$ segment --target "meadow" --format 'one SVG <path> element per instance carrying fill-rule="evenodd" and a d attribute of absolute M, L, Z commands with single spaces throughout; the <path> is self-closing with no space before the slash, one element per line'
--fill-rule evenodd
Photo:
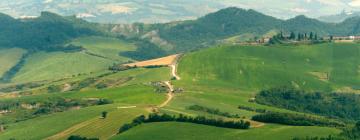
<path fill-rule="evenodd" d="M 69 99 L 77 99 L 100 98 L 109 99 L 114 101 L 114 103 L 109 105 L 94 106 L 46 115 L 12 124 L 9 124 L 7 130 L 0 134 L 0 139 L 9 139 L 13 138 L 18 139 L 34 139 L 32 140 L 42 139 L 53 136 L 54 139 L 65 139 L 73 134 L 80 134 L 86 136 L 93 136 L 96 134 L 97 137 L 108 138 L 115 134 L 120 126 L 125 123 L 126 123 L 138 115 L 146 113 L 146 107 L 160 104 L 165 98 L 164 94 L 155 93 L 153 87 L 142 85 L 131 85 L 126 87 L 95 91 L 79 92 L 73 92 L 57 94 L 47 94 L 20 98 L 19 100 L 46 100 L 47 98 L 57 96 Z M 106 111 L 109 113 L 107 119 L 101 119 L 100 116 L 102 111 Z M 126 107 L 128 106 L 136 106 L 136 108 L 122 109 L 118 107 Z M 90 133 L 86 130 L 97 130 L 99 133 Z"/>
<path fill-rule="evenodd" d="M 194 105 L 199 105 L 239 115 L 243 118 L 249 119 L 254 115 L 259 113 L 254 111 L 250 111 L 238 108 L 239 105 L 256 109 L 262 109 L 270 111 L 294 113 L 293 111 L 269 106 L 259 105 L 251 101 L 260 90 L 276 87 L 288 86 L 311 91 L 340 91 L 357 92 L 355 87 L 360 81 L 358 70 L 359 47 L 358 44 L 342 44 L 324 43 L 326 44 L 289 46 L 290 45 L 268 46 L 220 46 L 202 50 L 186 54 L 182 57 L 178 65 L 178 74 L 182 79 L 178 81 L 173 81 L 175 88 L 183 89 L 183 92 L 175 94 L 175 97 L 169 105 L 161 109 L 162 112 L 176 114 L 180 113 L 188 115 L 201 115 L 209 117 L 224 118 L 221 116 L 197 111 L 189 110 L 188 107 Z M 340 133 L 339 129 L 326 127 L 306 126 L 290 126 L 275 124 L 266 124 L 255 126 L 249 130 L 235 130 L 183 123 L 170 123 L 156 123 L 141 125 L 115 137 L 112 139 L 144 139 L 148 137 L 156 139 L 253 139 L 290 139 L 294 137 L 319 136 L 335 135 Z"/>
<path fill-rule="evenodd" d="M 124 133 L 118 136 L 111 138 L 111 140 L 140 140 L 147 139 L 166 140 L 170 139 L 175 140 L 184 140 L 182 139 L 193 140 L 205 139 L 208 140 L 218 140 L 222 139 L 231 140 L 242 140 L 246 139 L 257 140 L 288 140 L 293 138 L 297 136 L 301 137 L 308 136 L 327 136 L 330 134 L 338 134 L 339 130 L 334 129 L 330 128 L 312 127 L 290 126 L 284 126 L 273 124 L 269 124 L 263 127 L 254 129 L 246 130 L 241 130 L 221 128 L 214 127 L 202 125 L 198 125 L 187 123 L 153 123 L 149 124 L 145 124 L 142 126 L 136 127 L 132 130 Z"/>
<path fill-rule="evenodd" d="M 0 77 L 11 68 L 17 64 L 21 57 L 26 51 L 22 49 L 16 48 L 13 48 L 9 49 L 0 49 L 0 62 L 1 66 L 0 67 Z"/>
<path fill-rule="evenodd" d="M 86 50 L 79 52 L 37 52 L 33 54 L 27 59 L 25 64 L 15 76 L 12 80 L 12 82 L 19 83 L 31 82 L 36 81 L 55 80 L 63 78 L 70 78 L 77 75 L 82 74 L 89 74 L 98 72 L 103 71 L 114 64 L 123 63 L 131 60 L 131 59 L 119 55 L 120 52 L 129 51 L 133 50 L 137 47 L 132 44 L 116 39 L 112 38 L 94 37 L 84 37 L 73 40 L 70 44 L 81 46 Z"/>

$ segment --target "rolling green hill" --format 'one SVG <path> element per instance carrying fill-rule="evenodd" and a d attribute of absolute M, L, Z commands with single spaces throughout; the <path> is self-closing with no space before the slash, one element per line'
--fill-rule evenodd
<path fill-rule="evenodd" d="M 199 52 L 187 54 L 181 61 L 179 68 L 180 75 L 185 78 L 184 83 L 192 83 L 201 85 L 222 86 L 250 90 L 263 89 L 281 86 L 294 86 L 302 89 L 321 90 L 327 91 L 342 88 L 355 88 L 360 83 L 360 79 L 358 71 L 359 46 L 356 44 L 321 44 L 317 45 L 263 47 L 258 47 L 222 46 L 200 51 Z"/>
<path fill-rule="evenodd" d="M 13 48 L 11 49 L 0 49 L 0 62 L 1 66 L 0 67 L 0 77 L 14 66 L 17 64 L 21 57 L 26 51 L 18 48 Z"/>
<path fill-rule="evenodd" d="M 339 130 L 329 128 L 313 127 L 301 127 L 272 125 L 268 125 L 262 128 L 255 129 L 251 130 L 238 130 L 219 128 L 206 126 L 202 125 L 198 125 L 183 123 L 156 123 L 152 124 L 146 124 L 142 126 L 135 128 L 131 131 L 126 132 L 121 135 L 115 137 L 110 140 L 142 140 L 151 137 L 152 139 L 163 140 L 173 139 L 176 140 L 181 140 L 185 139 L 190 140 L 197 140 L 201 139 L 212 140 L 217 140 L 221 139 L 228 140 L 241 140 L 245 139 L 250 140 L 288 140 L 294 137 L 299 136 L 299 137 L 306 136 L 327 136 L 331 134 L 333 135 L 339 133 Z"/>
<path fill-rule="evenodd" d="M 253 39 L 255 37 L 260 38 L 266 36 L 266 34 L 272 31 L 282 32 L 286 34 L 290 34 L 290 32 L 301 33 L 311 33 L 309 32 L 317 33 L 321 37 L 326 37 L 332 35 L 339 36 L 358 35 L 360 31 L 357 25 L 360 23 L 360 18 L 354 17 L 337 24 L 324 22 L 303 16 L 299 16 L 286 20 L 281 20 L 253 10 L 247 10 L 239 8 L 229 7 L 209 14 L 195 20 L 182 21 L 159 24 L 140 24 L 138 23 L 127 26 L 121 26 L 120 30 L 117 30 L 120 26 L 115 26 L 112 31 L 127 36 L 136 36 L 147 39 L 158 45 L 170 48 L 169 52 L 183 52 L 211 46 L 229 38 L 245 35 L 251 33 L 253 37 L 249 39 Z M 153 35 L 152 37 L 148 37 L 149 33 Z M 247 39 L 242 41 L 249 41 Z"/>
<path fill-rule="evenodd" d="M 0 34 L 0 46 L 9 48 L 10 47 L 15 47 L 22 48 L 30 50 L 44 50 L 49 51 L 58 50 L 62 50 L 64 44 L 74 38 L 82 36 L 93 35 L 101 34 L 100 29 L 96 24 L 89 23 L 85 21 L 78 19 L 74 17 L 63 17 L 53 13 L 47 12 L 42 12 L 40 17 L 33 19 L 22 20 L 13 18 L 3 14 L 0 15 L 0 19 L 2 19 L 0 23 L 2 32 Z"/>

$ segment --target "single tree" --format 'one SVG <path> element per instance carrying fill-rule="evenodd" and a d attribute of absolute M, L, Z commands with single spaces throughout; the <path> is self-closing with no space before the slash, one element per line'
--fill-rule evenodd
<path fill-rule="evenodd" d="M 289 39 L 292 40 L 294 40 L 296 37 L 295 33 L 293 32 L 291 32 Z"/>
<path fill-rule="evenodd" d="M 105 119 L 107 116 L 108 112 L 104 111 L 101 113 L 102 118 Z"/>

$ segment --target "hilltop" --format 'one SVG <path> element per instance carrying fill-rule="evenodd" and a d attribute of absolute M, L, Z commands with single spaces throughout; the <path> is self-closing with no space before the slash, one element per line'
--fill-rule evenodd
<path fill-rule="evenodd" d="M 148 40 L 173 52 L 195 50 L 199 48 L 210 46 L 227 39 L 234 38 L 242 38 L 247 37 L 243 41 L 253 40 L 255 38 L 270 37 L 275 34 L 281 32 L 286 34 L 290 34 L 290 32 L 303 33 L 315 32 L 320 36 L 324 37 L 332 35 L 337 36 L 352 35 L 356 35 L 360 34 L 357 26 L 360 21 L 357 17 L 348 19 L 338 24 L 324 22 L 304 16 L 299 16 L 286 20 L 278 19 L 253 10 L 247 10 L 234 7 L 230 7 L 204 16 L 195 20 L 181 21 L 162 24 L 141 24 L 137 23 L 128 26 L 124 25 L 115 25 L 111 32 L 119 33 L 125 36 L 138 36 Z"/>

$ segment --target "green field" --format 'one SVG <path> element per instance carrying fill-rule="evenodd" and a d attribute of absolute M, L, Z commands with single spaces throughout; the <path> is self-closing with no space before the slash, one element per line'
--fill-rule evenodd
<path fill-rule="evenodd" d="M 26 82 L 37 81 L 50 80 L 54 80 L 62 78 L 71 77 L 74 75 L 83 74 L 90 74 L 90 72 L 96 72 L 105 70 L 112 65 L 113 61 L 88 55 L 80 52 L 76 53 L 72 53 L 54 52 L 50 53 L 40 52 L 34 54 L 27 59 L 25 64 L 15 76 L 12 80 L 14 82 Z"/>
<path fill-rule="evenodd" d="M 202 115 L 213 118 L 227 118 L 204 112 L 189 110 L 188 106 L 198 105 L 219 110 L 233 114 L 237 114 L 246 119 L 250 119 L 256 112 L 238 109 L 239 105 L 253 108 L 279 112 L 293 112 L 288 110 L 257 104 L 249 101 L 258 91 L 274 87 L 289 86 L 307 90 L 334 91 L 345 91 L 357 92 L 357 86 L 360 82 L 359 71 L 360 46 L 356 44 L 322 44 L 318 45 L 282 46 L 269 47 L 265 46 L 221 46 L 202 50 L 186 54 L 180 59 L 177 72 L 182 80 L 172 82 L 176 87 L 184 91 L 175 94 L 175 96 L 168 105 L 160 109 L 161 112 L 171 114 Z M 149 106 L 157 105 L 165 100 L 164 94 L 155 93 L 154 87 L 148 85 L 153 81 L 166 81 L 171 78 L 170 69 L 164 67 L 155 69 L 143 68 L 138 68 L 119 72 L 100 78 L 99 81 L 114 81 L 125 78 L 132 79 L 123 83 L 116 88 L 98 90 L 91 86 L 82 92 L 70 92 L 58 94 L 43 94 L 35 96 L 22 97 L 21 100 L 35 100 L 58 96 L 73 99 L 104 98 L 113 100 L 114 104 L 110 105 L 89 107 L 78 110 L 52 114 L 9 125 L 9 129 L 0 135 L 0 139 L 6 139 L 14 137 L 20 139 L 25 138 L 16 134 L 35 133 L 31 139 L 46 138 L 51 136 L 55 139 L 65 139 L 71 135 L 79 135 L 89 137 L 95 137 L 103 139 L 126 140 L 133 140 L 150 138 L 155 139 L 233 139 L 243 139 L 260 140 L 264 139 L 285 140 L 297 137 L 337 135 L 341 129 L 322 127 L 289 126 L 274 124 L 264 124 L 256 122 L 260 127 L 243 130 L 230 129 L 186 123 L 178 123 L 174 122 L 143 124 L 119 135 L 115 135 L 121 125 L 130 121 L 135 117 L 141 114 L 147 114 Z M 36 132 L 36 130 L 45 130 L 50 125 L 56 126 L 56 120 L 64 120 L 66 123 L 49 131 Z M 109 111 L 109 118 L 99 120 L 100 112 L 105 110 Z M 74 119 L 66 114 L 71 113 L 85 116 Z M 28 124 L 44 124 L 48 124 L 44 126 L 29 127 Z M 116 107 L 133 106 L 137 108 L 118 109 Z M 81 76 L 73 79 L 81 80 Z M 89 110 L 96 110 L 94 113 Z M 101 59 L 106 61 L 110 59 Z M 27 129 L 18 129 L 22 127 Z"/>
<path fill-rule="evenodd" d="M 18 62 L 22 55 L 23 54 L 26 52 L 25 50 L 16 48 L 11 48 L 13 49 L 0 49 L 0 77 L 11 68 L 18 63 Z"/>
<path fill-rule="evenodd" d="M 317 90 L 331 90 L 348 87 L 352 88 L 360 83 L 359 70 L 359 56 L 360 46 L 357 44 L 323 44 L 319 45 L 264 47 L 251 47 L 227 46 L 217 47 L 188 54 L 182 59 L 179 65 L 179 70 L 180 76 L 185 78 L 180 82 L 190 85 L 197 84 L 195 85 L 216 86 L 246 90 L 257 90 L 280 86 L 294 86 L 302 89 Z"/>
<path fill-rule="evenodd" d="M 153 123 L 149 124 L 144 124 L 111 139 L 112 140 L 141 140 L 149 138 L 159 140 L 166 140 L 170 139 L 175 140 L 215 140 L 274 140 L 289 140 L 297 136 L 303 137 L 306 136 L 327 136 L 330 134 L 338 134 L 339 130 L 334 129 L 330 128 L 312 127 L 306 127 L 286 126 L 269 124 L 265 126 L 260 128 L 256 128 L 248 130 L 241 130 L 221 128 L 214 127 L 202 125 L 198 125 L 187 123 Z"/>
<path fill-rule="evenodd" d="M 84 74 L 88 74 L 106 70 L 110 66 L 114 64 L 126 62 L 132 59 L 130 59 L 119 55 L 120 52 L 134 50 L 136 47 L 132 44 L 127 43 L 117 39 L 112 38 L 94 37 L 86 37 L 77 39 L 72 42 L 73 44 L 81 46 L 87 50 L 79 52 L 70 53 L 60 52 L 38 52 L 32 55 L 27 59 L 25 64 L 15 76 L 12 81 L 16 83 L 22 82 L 21 83 L 34 81 L 55 80 L 63 78 L 70 78 L 75 75 Z"/>
<path fill-rule="evenodd" d="M 91 52 L 89 53 L 95 54 L 101 57 L 112 60 L 122 62 L 124 62 L 132 59 L 130 59 L 119 55 L 120 52 L 130 51 L 134 51 L 137 47 L 135 45 L 115 38 L 95 37 L 82 37 L 84 38 L 75 39 L 70 43 L 79 46 L 81 46 L 87 50 L 85 51 Z"/>
<path fill-rule="evenodd" d="M 115 134 L 120 126 L 135 117 L 145 112 L 145 107 L 149 105 L 156 105 L 161 103 L 165 98 L 164 94 L 155 93 L 152 87 L 141 85 L 132 85 L 119 88 L 85 92 L 76 92 L 57 94 L 48 94 L 33 96 L 22 97 L 20 100 L 26 100 L 30 101 L 35 100 L 45 100 L 49 97 L 59 96 L 61 97 L 73 99 L 100 98 L 110 99 L 114 101 L 114 104 L 88 107 L 77 110 L 73 110 L 64 112 L 51 114 L 12 124 L 10 124 L 5 132 L 0 134 L 0 139 L 11 139 L 9 138 L 36 140 L 46 138 L 54 135 L 69 129 L 75 129 L 67 133 L 58 138 L 66 138 L 74 133 L 86 136 L 92 136 L 97 134 L 97 137 L 107 138 Z M 101 111 L 109 111 L 109 117 L 103 120 L 99 119 Z M 138 108 L 122 109 L 118 109 L 118 107 L 129 106 L 135 106 Z M 97 133 L 93 133 L 89 133 L 88 129 L 92 130 L 97 129 L 102 129 Z"/>
<path fill-rule="evenodd" d="M 208 113 L 189 110 L 186 108 L 193 105 L 199 105 L 207 107 L 214 108 L 250 119 L 256 112 L 243 110 L 236 108 L 240 105 L 260 109 L 279 112 L 293 112 L 288 110 L 256 104 L 248 101 L 260 90 L 273 87 L 290 86 L 307 90 L 334 91 L 342 91 L 346 89 L 352 92 L 357 92 L 355 86 L 360 83 L 360 79 L 358 69 L 359 64 L 358 60 L 360 57 L 358 44 L 321 44 L 319 45 L 285 46 L 267 47 L 258 46 L 254 47 L 232 46 L 222 46 L 198 51 L 187 54 L 183 56 L 178 65 L 178 73 L 182 79 L 174 82 L 175 87 L 185 90 L 181 93 L 177 94 L 169 106 L 164 107 L 161 111 L 166 113 L 175 114 L 180 113 L 190 115 L 204 115 L 210 117 L 221 117 Z M 115 137 L 112 139 L 142 139 L 149 137 L 156 139 L 250 139 L 254 140 L 261 139 L 290 139 L 294 137 L 321 136 L 335 135 L 341 132 L 336 128 L 318 127 L 305 127 L 268 124 L 259 128 L 253 128 L 249 130 L 237 130 L 183 123 L 153 123 L 142 125 Z"/>

